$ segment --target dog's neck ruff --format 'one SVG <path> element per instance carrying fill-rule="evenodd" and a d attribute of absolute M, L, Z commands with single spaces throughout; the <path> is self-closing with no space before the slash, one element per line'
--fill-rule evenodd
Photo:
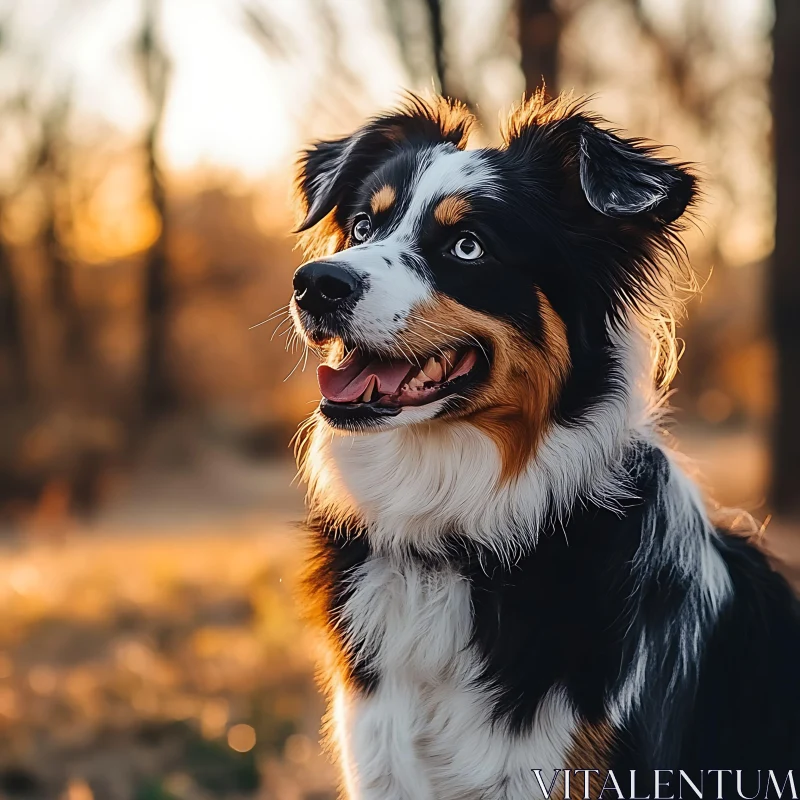
<path fill-rule="evenodd" d="M 493 441 L 467 421 L 432 422 L 363 435 L 334 434 L 319 421 L 310 435 L 303 471 L 308 484 L 308 502 L 313 515 L 363 528 L 374 552 L 444 555 L 452 540 L 462 537 L 495 553 L 508 564 L 533 547 L 544 525 L 564 522 L 577 501 L 585 500 L 615 511 L 636 500 L 622 467 L 624 452 L 635 440 L 654 440 L 649 412 L 653 405 L 648 366 L 652 359 L 646 342 L 635 327 L 611 332 L 616 357 L 611 391 L 585 411 L 578 425 L 553 422 L 524 471 L 512 481 L 503 481 L 500 455 Z"/>

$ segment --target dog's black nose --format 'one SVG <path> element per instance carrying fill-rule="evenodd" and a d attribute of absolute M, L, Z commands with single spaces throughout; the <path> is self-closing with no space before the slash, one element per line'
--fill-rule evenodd
<path fill-rule="evenodd" d="M 312 314 L 317 315 L 334 311 L 346 300 L 354 300 L 361 291 L 361 283 L 357 276 L 345 268 L 333 263 L 323 261 L 309 263 L 299 268 L 294 275 L 293 282 L 295 299 L 299 307 Z"/>

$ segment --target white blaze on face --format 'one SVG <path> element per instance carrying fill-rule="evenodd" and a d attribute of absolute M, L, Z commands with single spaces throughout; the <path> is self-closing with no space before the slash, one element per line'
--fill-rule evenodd
<path fill-rule="evenodd" d="M 421 153 L 417 171 L 412 182 L 411 197 L 401 220 L 388 237 L 356 246 L 337 253 L 326 260 L 344 265 L 365 279 L 368 285 L 353 312 L 349 323 L 352 338 L 365 348 L 388 348 L 399 354 L 404 344 L 396 339 L 413 309 L 432 297 L 433 287 L 425 269 L 416 241 L 425 217 L 438 200 L 449 195 L 479 191 L 485 194 L 491 194 L 495 176 L 481 151 L 460 151 L 449 145 L 441 145 Z M 417 264 L 416 268 L 406 265 L 410 262 Z"/>

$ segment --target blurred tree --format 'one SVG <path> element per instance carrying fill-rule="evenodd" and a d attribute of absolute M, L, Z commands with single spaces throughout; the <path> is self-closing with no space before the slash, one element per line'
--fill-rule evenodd
<path fill-rule="evenodd" d="M 703 75 L 704 66 L 703 57 L 712 53 L 715 47 L 704 2 L 683 3 L 679 36 L 670 35 L 654 22 L 645 0 L 631 0 L 630 7 L 640 35 L 658 56 L 662 73 L 667 86 L 675 95 L 682 110 L 706 128 L 711 125 L 715 97 L 732 87 L 740 76 L 734 72 L 725 80 L 711 84 Z"/>
<path fill-rule="evenodd" d="M 288 59 L 293 51 L 293 40 L 291 35 L 281 23 L 259 3 L 254 0 L 241 4 L 245 27 L 254 39 L 270 58 L 283 59 Z"/>
<path fill-rule="evenodd" d="M 71 91 L 68 87 L 61 90 L 41 113 L 40 134 L 34 167 L 35 173 L 41 186 L 43 202 L 41 232 L 41 240 L 47 268 L 50 299 L 57 321 L 61 328 L 61 367 L 71 367 L 86 354 L 82 314 L 75 291 L 72 261 L 64 244 L 63 228 L 68 227 L 70 214 L 68 154 L 69 146 L 67 126 L 71 103 Z"/>
<path fill-rule="evenodd" d="M 453 97 L 457 95 L 454 87 L 450 85 L 447 64 L 445 34 L 441 0 L 426 0 L 429 20 L 431 42 L 437 87 L 443 95 Z"/>
<path fill-rule="evenodd" d="M 335 11 L 328 0 L 307 0 L 310 16 L 318 30 L 316 49 L 321 58 L 322 67 L 318 74 L 313 95 L 305 108 L 289 110 L 299 131 L 305 131 L 300 138 L 317 135 L 320 122 L 332 129 L 348 128 L 367 113 L 362 104 L 365 98 L 364 86 L 361 79 L 350 67 L 344 52 L 341 14 Z M 296 36 L 262 0 L 246 0 L 241 5 L 245 27 L 268 59 L 274 62 L 289 62 L 301 52 Z M 302 69 L 308 69 L 308 63 L 304 62 Z M 314 110 L 312 114 L 307 113 L 309 108 Z"/>
<path fill-rule="evenodd" d="M 777 355 L 777 401 L 773 435 L 771 499 L 775 511 L 784 515 L 800 516 L 800 417 L 797 412 L 800 407 L 800 323 L 797 318 L 800 305 L 800 266 L 797 261 L 800 250 L 800 153 L 796 144 L 800 133 L 800 101 L 797 96 L 800 83 L 800 4 L 795 0 L 776 0 L 773 39 L 774 58 L 772 80 L 772 98 L 775 154 L 776 205 L 775 247 L 771 261 L 771 315 Z"/>
<path fill-rule="evenodd" d="M 28 373 L 22 324 L 19 291 L 14 274 L 10 251 L 4 240 L 2 233 L 5 199 L 0 195 L 0 357 L 4 358 L 8 366 L 8 398 L 17 402 L 25 400 L 29 394 Z"/>
<path fill-rule="evenodd" d="M 434 84 L 441 93 L 458 99 L 475 108 L 481 66 L 487 56 L 492 57 L 502 45 L 502 33 L 487 52 L 469 53 L 469 61 L 461 60 L 461 70 L 455 70 L 450 62 L 456 36 L 448 28 L 446 11 L 449 5 L 443 0 L 383 0 L 392 33 L 398 42 L 403 60 L 411 78 L 416 81 L 429 80 L 428 76 L 432 74 Z M 510 12 L 516 22 L 521 69 L 524 76 L 526 93 L 531 94 L 545 82 L 548 92 L 554 95 L 558 90 L 558 64 L 561 33 L 564 26 L 563 12 L 557 9 L 553 0 L 511 0 Z M 419 25 L 413 23 L 421 19 L 426 30 L 430 53 L 421 52 L 419 46 Z"/>
<path fill-rule="evenodd" d="M 176 393 L 169 367 L 168 349 L 168 330 L 170 307 L 170 282 L 167 244 L 168 228 L 168 214 L 164 181 L 158 151 L 170 78 L 171 65 L 158 31 L 161 0 L 143 0 L 141 25 L 136 44 L 136 56 L 147 103 L 147 119 L 143 144 L 149 188 L 149 199 L 159 230 L 146 255 L 144 295 L 144 336 L 142 388 L 142 409 L 146 419 L 159 417 L 176 406 Z"/>
<path fill-rule="evenodd" d="M 397 41 L 405 68 L 413 82 L 433 83 L 435 89 L 443 95 L 459 99 L 469 105 L 469 88 L 450 65 L 448 55 L 451 48 L 451 39 L 445 21 L 445 4 L 440 0 L 383 0 L 391 33 Z M 420 37 L 421 30 L 426 34 Z M 420 48 L 420 39 L 424 43 Z"/>
<path fill-rule="evenodd" d="M 11 254 L 3 234 L 4 213 L 7 199 L 5 195 L 6 187 L 0 187 L 0 359 L 5 359 L 8 369 L 8 393 L 11 400 L 20 401 L 26 399 L 28 392 L 28 375 L 21 316 L 21 304 L 20 295 L 13 269 Z M 4 54 L 5 47 L 8 41 L 7 29 L 8 21 L 4 19 L 0 24 L 0 57 Z M 0 113 L 5 118 L 15 108 L 17 98 L 4 98 L 4 102 L 0 106 Z"/>
<path fill-rule="evenodd" d="M 516 0 L 518 21 L 521 67 L 524 75 L 526 94 L 531 94 L 544 83 L 549 95 L 555 95 L 558 91 L 558 66 L 559 50 L 562 22 L 552 0 Z"/>

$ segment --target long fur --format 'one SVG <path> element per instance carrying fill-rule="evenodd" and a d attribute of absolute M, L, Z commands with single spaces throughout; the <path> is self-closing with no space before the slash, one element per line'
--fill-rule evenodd
<path fill-rule="evenodd" d="M 298 182 L 309 253 L 358 280 L 358 295 L 334 313 L 313 315 L 292 301 L 296 327 L 334 368 L 357 352 L 415 363 L 454 347 L 471 347 L 483 365 L 482 377 L 462 390 L 393 415 L 316 411 L 297 440 L 301 473 L 308 484 L 309 526 L 313 549 L 307 585 L 309 600 L 329 644 L 324 681 L 330 700 L 329 740 L 340 761 L 345 795 L 366 800 L 520 800 L 543 795 L 535 770 L 632 769 L 788 768 L 800 762 L 800 619 L 790 590 L 750 541 L 714 527 L 698 489 L 682 470 L 661 434 L 660 408 L 675 365 L 674 322 L 688 277 L 679 236 L 682 215 L 697 196 L 695 179 L 687 165 L 667 161 L 653 146 L 608 129 L 579 102 L 536 96 L 511 114 L 501 149 L 464 150 L 472 120 L 464 108 L 441 99 L 429 104 L 418 98 L 342 140 L 319 143 L 302 158 Z M 487 251 L 478 264 L 455 262 L 447 242 L 476 231 Z M 366 242 L 353 241 L 352 225 L 368 213 L 373 231 Z"/>

